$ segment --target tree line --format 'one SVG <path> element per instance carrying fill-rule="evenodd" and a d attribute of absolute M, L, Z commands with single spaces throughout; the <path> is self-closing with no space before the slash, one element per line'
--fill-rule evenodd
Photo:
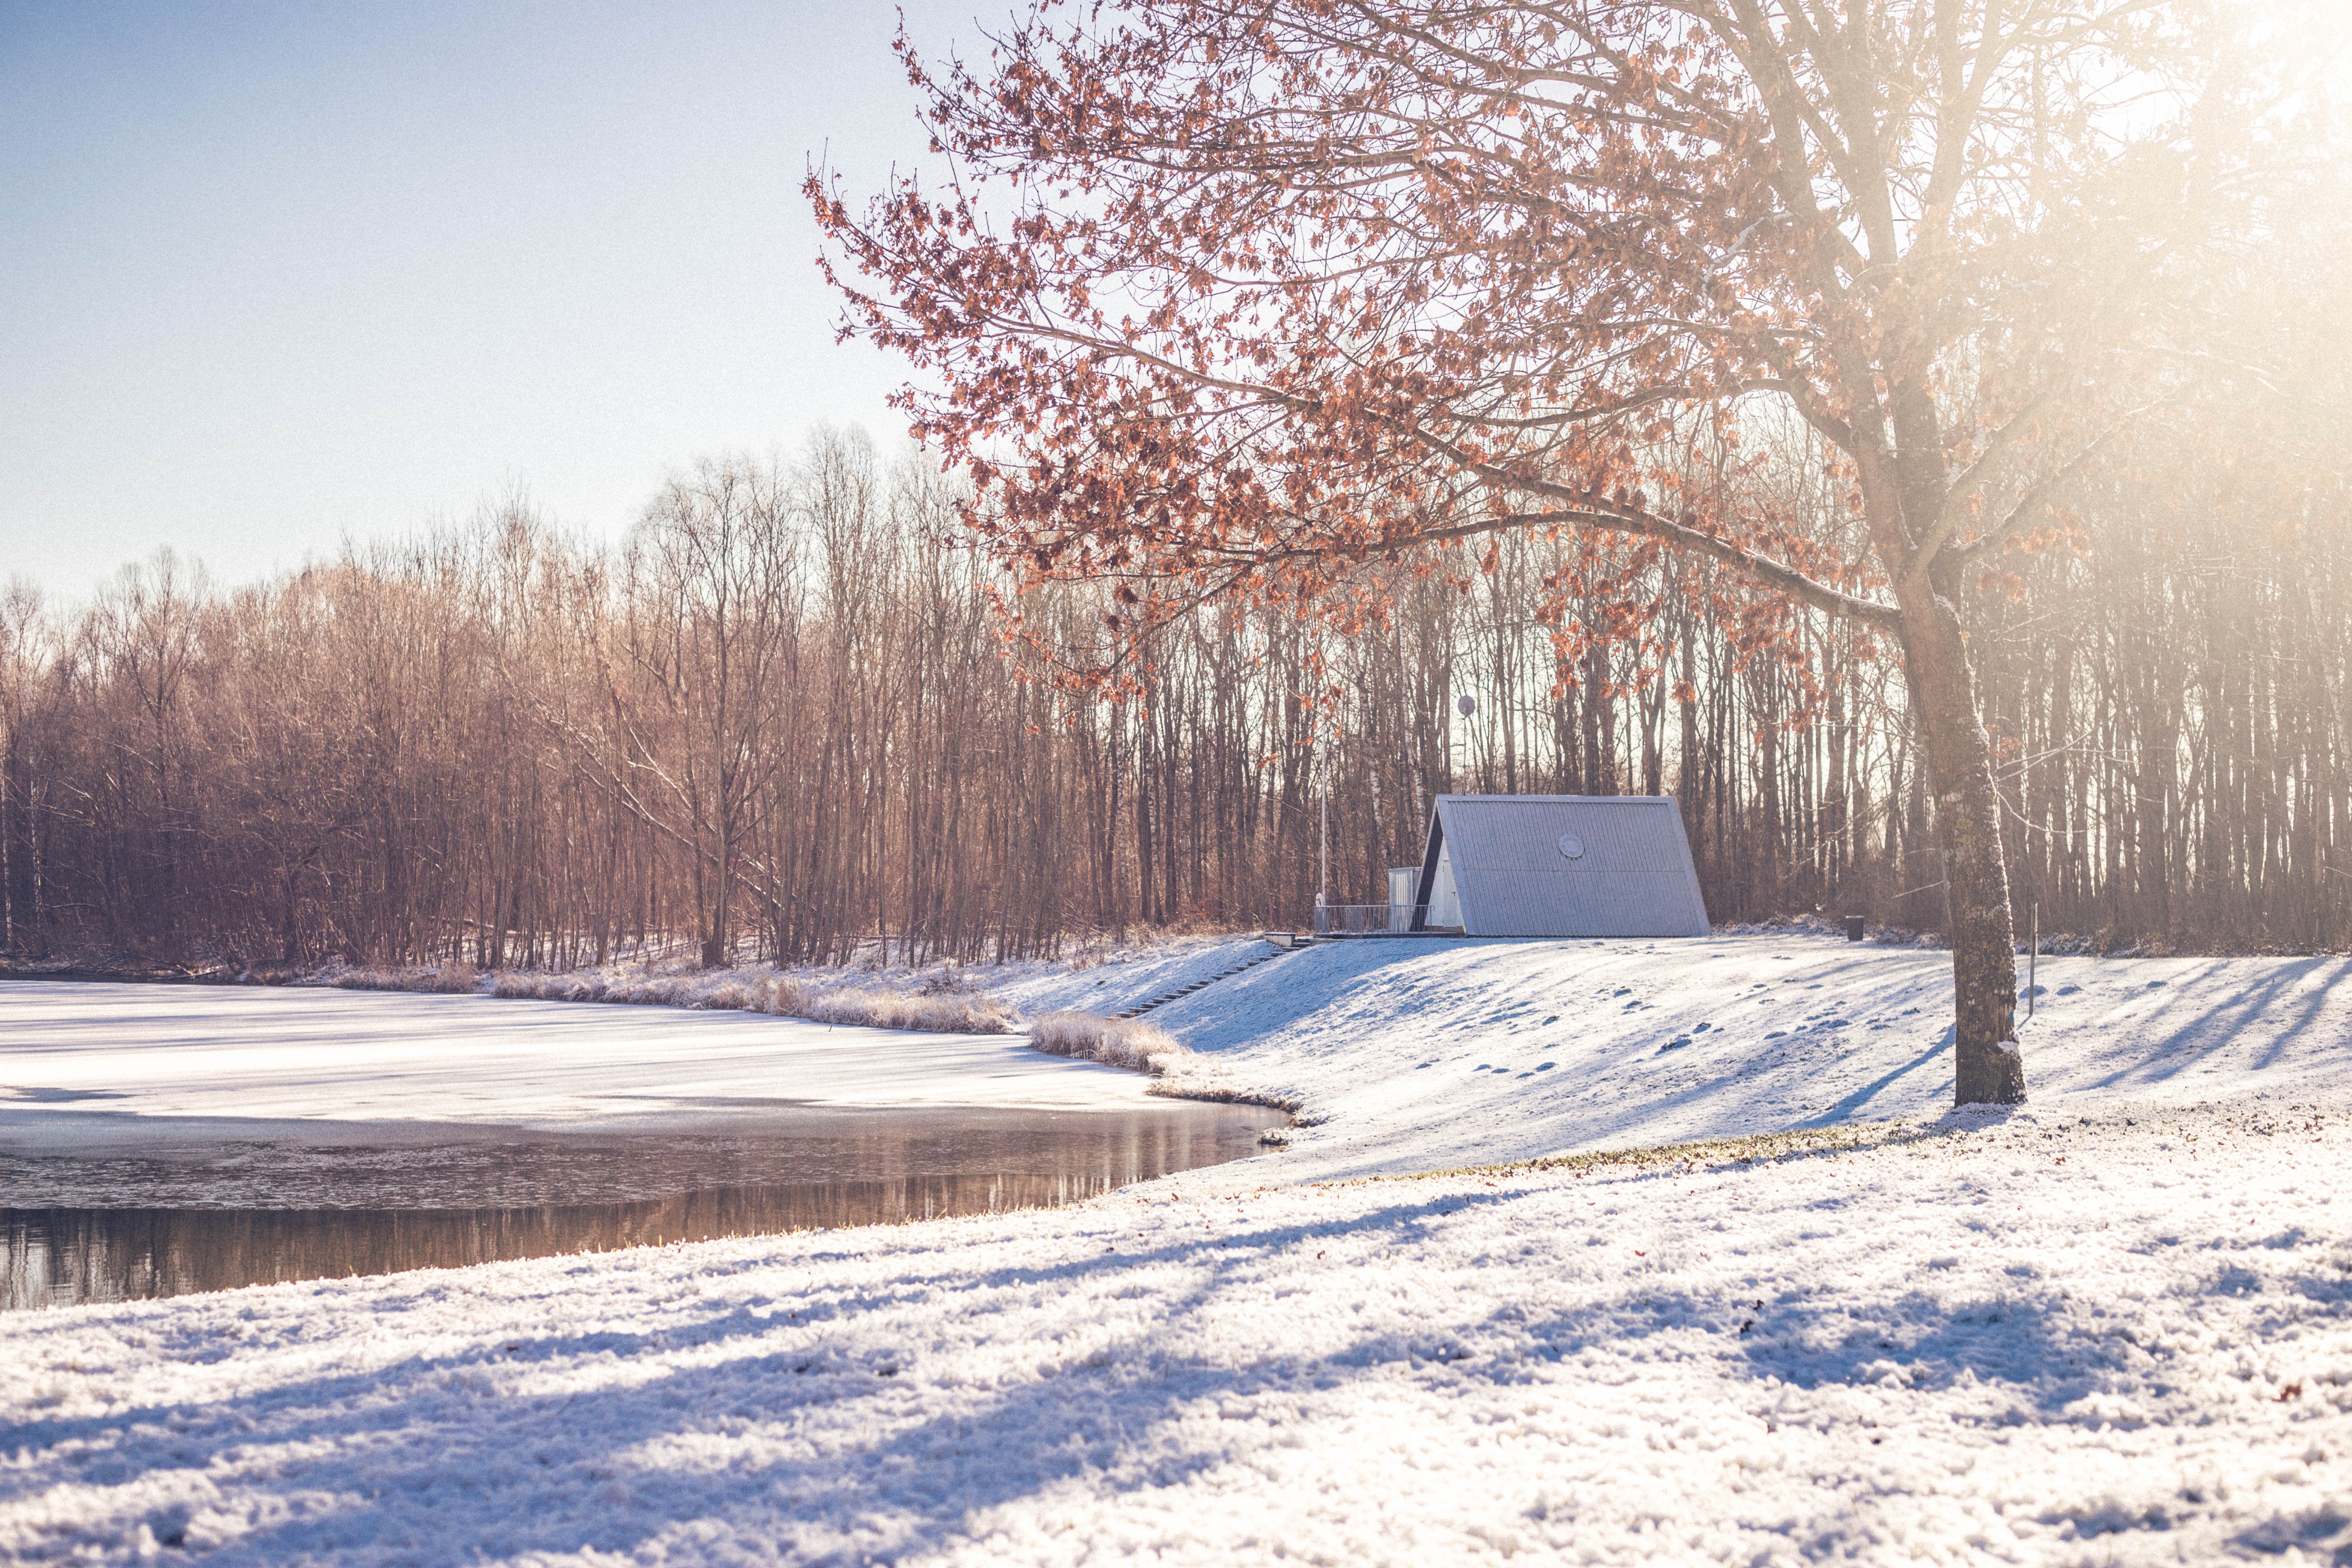
<path fill-rule="evenodd" d="M 915 450 L 887 460 L 859 434 L 825 431 L 789 460 L 712 459 L 678 474 L 615 545 L 570 536 L 518 499 L 453 531 L 365 546 L 265 582 L 225 587 L 169 553 L 124 570 L 84 606 L 54 608 L 21 582 L 0 601 L 0 910 L 10 952 L 240 962 L 572 966 L 650 953 L 800 963 L 1013 959 L 1139 930 L 1300 927 L 1327 873 L 1332 902 L 1382 901 L 1387 867 L 1417 864 L 1432 797 L 1449 791 L 1678 795 L 1712 918 L 1743 922 L 1819 910 L 1934 931 L 1947 920 L 1934 806 L 1899 660 L 1848 624 L 1792 607 L 1793 631 L 1758 636 L 1742 604 L 1665 576 L 1706 566 L 1600 561 L 1590 541 L 1519 531 L 1460 573 L 1376 561 L 1355 582 L 1370 605 L 1360 625 L 1237 596 L 1169 623 L 1108 682 L 1093 677 L 1124 646 L 1103 624 L 1120 606 L 1106 584 L 1017 584 L 962 530 L 960 489 Z M 2074 504 L 2088 536 L 2108 513 L 2133 520 L 2105 548 L 2024 555 L 1969 597 L 2018 915 L 2103 949 L 2339 949 L 2352 942 L 2352 538 L 2346 490 L 2150 444 L 2085 477 Z M 1544 581 L 1570 584 L 1564 623 L 1538 614 Z"/>

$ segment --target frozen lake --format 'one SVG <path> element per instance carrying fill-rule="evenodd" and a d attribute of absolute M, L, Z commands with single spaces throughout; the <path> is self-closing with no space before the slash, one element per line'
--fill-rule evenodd
<path fill-rule="evenodd" d="M 1143 1180 L 1249 1154 L 1279 1111 L 1152 1098 L 1139 1076 L 1041 1056 L 1014 1037 L 958 1037 L 836 1027 L 749 1015 L 372 993 L 0 982 L 0 1310 L 170 1295 L 250 1284 L 1057 1205 Z"/>

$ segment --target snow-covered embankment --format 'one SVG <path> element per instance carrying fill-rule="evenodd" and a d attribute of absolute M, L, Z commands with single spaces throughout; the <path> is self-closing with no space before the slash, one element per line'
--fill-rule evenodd
<path fill-rule="evenodd" d="M 1811 937 L 1741 935 L 1679 942 L 1360 941 L 1318 944 L 1156 1009 L 1150 1016 L 1200 1056 L 1195 1079 L 1292 1103 L 1308 1121 L 1277 1167 L 1283 1180 L 1420 1170 L 1596 1148 L 1632 1148 L 1853 1121 L 1934 1118 L 1950 1106 L 1950 955 Z M 2042 959 L 2035 1017 L 2020 1026 L 2032 1103 L 2044 1112 L 2128 1103 L 2181 1105 L 2259 1091 L 2276 1100 L 2352 1093 L 2352 958 Z M 1017 1005 L 1083 991 L 1084 974 L 1048 993 L 1035 984 L 1009 994 Z"/>

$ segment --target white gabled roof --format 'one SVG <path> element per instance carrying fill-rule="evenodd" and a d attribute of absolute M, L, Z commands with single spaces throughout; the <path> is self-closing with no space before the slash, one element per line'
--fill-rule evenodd
<path fill-rule="evenodd" d="M 1451 865 L 1467 934 L 1492 936 L 1705 936 L 1710 930 L 1676 800 L 1669 796 L 1441 795 L 1434 804 L 1416 903 L 1428 904 L 1441 852 Z"/>

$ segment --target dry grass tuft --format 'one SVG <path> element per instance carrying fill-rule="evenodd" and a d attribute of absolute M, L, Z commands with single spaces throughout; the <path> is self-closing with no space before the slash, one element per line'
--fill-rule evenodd
<path fill-rule="evenodd" d="M 809 994 L 806 987 L 798 981 L 775 973 L 755 973 L 751 982 L 750 1010 L 780 1016 L 806 1016 L 809 1005 Z"/>
<path fill-rule="evenodd" d="M 803 1016 L 828 1023 L 932 1032 L 994 1034 L 1010 1033 L 1017 1019 L 1011 1010 L 992 997 L 976 994 L 922 995 L 894 992 L 838 990 L 812 1000 Z"/>
<path fill-rule="evenodd" d="M 336 988 L 372 991 L 411 991 L 422 988 L 420 976 L 395 970 L 369 966 L 344 969 L 331 974 L 326 983 Z"/>
<path fill-rule="evenodd" d="M 605 982 L 600 999 L 611 1003 L 644 1005 L 691 1005 L 691 999 L 688 993 L 692 982 L 690 975 L 615 975 Z"/>
<path fill-rule="evenodd" d="M 1118 1019 L 1078 1012 L 1055 1012 L 1032 1020 L 1028 1028 L 1033 1046 L 1050 1054 L 1097 1062 L 1158 1076 L 1183 1064 L 1192 1054 L 1164 1029 L 1146 1021 Z"/>
<path fill-rule="evenodd" d="M 594 972 L 571 973 L 545 973 L 520 971 L 501 971 L 492 979 L 491 994 L 505 997 L 574 1002 L 593 1002 L 605 999 L 606 987 L 604 976 Z M 471 985 L 449 988 L 474 989 Z"/>

